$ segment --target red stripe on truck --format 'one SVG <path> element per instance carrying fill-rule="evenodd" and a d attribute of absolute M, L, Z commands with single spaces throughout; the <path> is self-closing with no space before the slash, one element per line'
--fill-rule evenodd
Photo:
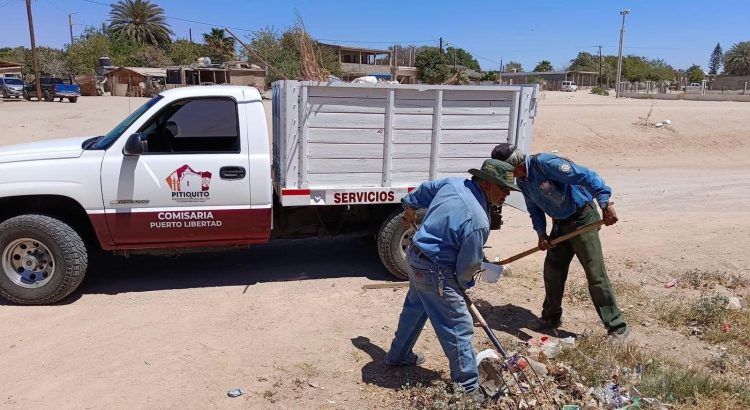
<path fill-rule="evenodd" d="M 89 216 L 103 248 L 107 250 L 205 246 L 237 244 L 255 244 L 268 242 L 270 238 L 272 209 L 249 209 L 185 211 L 177 209 L 170 211 L 144 212 L 121 212 L 105 214 L 90 214 Z"/>
<path fill-rule="evenodd" d="M 300 195 L 310 195 L 311 191 L 310 189 L 283 189 L 282 191 L 282 195 L 287 195 L 291 196 Z"/>

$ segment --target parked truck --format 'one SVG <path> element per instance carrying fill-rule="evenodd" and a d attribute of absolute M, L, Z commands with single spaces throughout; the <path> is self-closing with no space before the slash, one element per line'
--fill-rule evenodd
<path fill-rule="evenodd" d="M 42 97 L 45 101 L 52 102 L 57 98 L 61 101 L 66 98 L 72 103 L 76 103 L 81 94 L 79 85 L 75 84 L 66 84 L 65 81 L 60 78 L 48 77 L 42 77 L 40 80 L 40 84 L 41 96 L 37 95 L 36 80 L 24 87 L 23 94 L 24 99 L 29 100 L 33 98 L 41 99 Z"/>
<path fill-rule="evenodd" d="M 269 138 L 263 103 L 257 89 L 237 86 L 188 87 L 168 90 L 147 101 L 104 136 L 52 140 L 0 148 L 0 295 L 18 304 L 44 304 L 58 301 L 73 292 L 83 280 L 91 252 L 109 251 L 122 255 L 141 253 L 169 254 L 263 244 L 278 238 L 326 237 L 366 232 L 377 235 L 377 250 L 386 268 L 397 277 L 406 278 L 405 248 L 412 233 L 400 223 L 400 198 L 426 180 L 467 173 L 467 169 L 480 166 L 496 143 L 511 141 L 528 150 L 531 142 L 531 128 L 536 108 L 537 86 L 467 86 L 379 85 L 282 81 L 273 84 L 273 138 Z M 523 199 L 514 195 L 507 202 L 523 208 Z"/>

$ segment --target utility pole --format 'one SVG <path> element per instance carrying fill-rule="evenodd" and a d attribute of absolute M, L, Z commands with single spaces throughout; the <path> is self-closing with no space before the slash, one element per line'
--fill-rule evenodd
<path fill-rule="evenodd" d="M 77 13 L 70 13 L 68 14 L 69 22 L 70 40 L 71 47 L 73 45 L 74 39 L 73 32 L 73 28 L 72 15 Z"/>
<path fill-rule="evenodd" d="M 503 59 L 501 55 L 500 64 L 500 72 L 502 73 L 504 69 L 503 63 Z"/>
<path fill-rule="evenodd" d="M 440 51 L 442 54 L 443 50 L 443 39 L 441 36 L 439 39 L 439 45 Z"/>
<path fill-rule="evenodd" d="M 602 58 L 602 47 L 604 46 L 599 45 L 594 47 L 598 47 L 599 51 L 599 79 L 598 84 L 601 88 L 602 82 L 602 63 L 603 65 Z"/>
<path fill-rule="evenodd" d="M 34 32 L 32 15 L 31 4 L 31 0 L 26 0 L 27 13 L 28 17 L 32 55 L 33 66 L 35 75 L 35 80 L 37 101 L 42 101 L 42 96 L 41 92 L 39 68 Z"/>
<path fill-rule="evenodd" d="M 615 89 L 616 93 L 616 98 L 619 98 L 620 94 L 620 85 L 622 65 L 622 60 L 623 40 L 625 28 L 625 16 L 630 14 L 630 9 L 625 9 L 620 12 L 620 15 L 622 15 L 622 22 L 620 34 L 619 50 Z"/>
<path fill-rule="evenodd" d="M 190 43 L 193 43 L 192 34 L 192 30 L 193 29 L 189 28 L 189 39 Z"/>

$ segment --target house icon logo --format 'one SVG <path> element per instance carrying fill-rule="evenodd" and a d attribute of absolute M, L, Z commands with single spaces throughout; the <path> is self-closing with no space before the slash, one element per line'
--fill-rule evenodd
<path fill-rule="evenodd" d="M 166 177 L 166 182 L 172 192 L 172 200 L 179 202 L 202 202 L 210 199 L 210 192 L 209 192 L 212 173 L 208 171 L 196 171 L 186 164 L 177 169 Z"/>

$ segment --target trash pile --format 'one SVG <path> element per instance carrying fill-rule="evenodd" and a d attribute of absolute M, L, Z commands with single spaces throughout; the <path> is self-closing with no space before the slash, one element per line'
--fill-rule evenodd
<path fill-rule="evenodd" d="M 527 368 L 533 369 L 533 373 L 518 371 L 511 366 L 504 369 L 502 361 L 491 348 L 477 354 L 480 386 L 501 408 L 536 409 L 593 410 L 599 409 L 616 410 L 630 410 L 641 409 L 642 403 L 647 403 L 651 409 L 666 410 L 666 406 L 657 399 L 643 397 L 637 388 L 644 370 L 644 365 L 639 365 L 634 368 L 622 368 L 614 369 L 610 379 L 602 386 L 592 387 L 582 384 L 576 370 L 556 359 L 563 351 L 576 348 L 575 337 L 557 338 L 542 336 L 529 340 L 525 349 L 525 355 L 518 353 L 513 356 L 520 371 Z M 543 400 L 531 399 L 527 392 L 545 391 L 550 393 L 552 403 L 544 403 Z M 508 373 L 517 377 L 521 391 L 514 390 L 507 381 Z M 578 353 L 585 355 L 580 349 Z"/>

